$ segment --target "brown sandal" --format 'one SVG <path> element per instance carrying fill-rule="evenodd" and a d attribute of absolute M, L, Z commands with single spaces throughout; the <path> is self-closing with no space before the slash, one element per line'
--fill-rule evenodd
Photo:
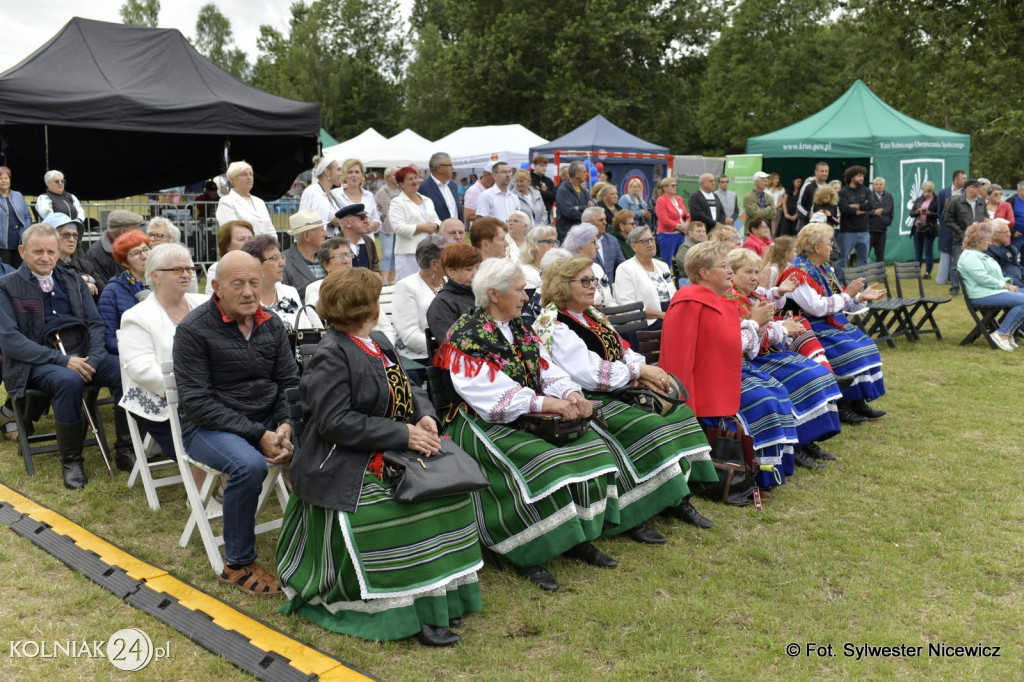
<path fill-rule="evenodd" d="M 241 591 L 249 594 L 261 596 L 273 596 L 281 593 L 280 585 L 277 579 L 256 562 L 238 569 L 232 569 L 226 566 L 217 581 L 222 584 L 231 586 Z"/>

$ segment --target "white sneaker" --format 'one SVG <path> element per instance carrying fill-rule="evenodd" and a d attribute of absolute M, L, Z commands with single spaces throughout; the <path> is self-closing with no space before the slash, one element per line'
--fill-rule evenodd
<path fill-rule="evenodd" d="M 997 332 L 990 334 L 990 337 L 997 346 L 1001 349 L 1008 352 L 1012 352 L 1014 350 L 1014 346 L 1007 340 L 1001 335 Z"/>
<path fill-rule="evenodd" d="M 1012 334 L 1008 337 L 1008 340 L 1010 344 L 1013 349 L 1017 349 L 1018 348 L 1018 344 L 1015 340 L 1015 336 L 1016 335 Z"/>

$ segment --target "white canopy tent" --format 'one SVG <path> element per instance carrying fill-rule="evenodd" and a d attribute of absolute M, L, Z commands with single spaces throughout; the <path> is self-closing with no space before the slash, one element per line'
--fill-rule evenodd
<path fill-rule="evenodd" d="M 391 142 L 402 145 L 407 148 L 416 150 L 428 159 L 435 151 L 439 151 L 434 143 L 408 128 L 390 138 Z"/>
<path fill-rule="evenodd" d="M 529 161 L 529 147 L 543 144 L 548 141 L 519 124 L 464 127 L 436 141 L 432 148 L 448 153 L 452 158 L 453 166 L 457 169 L 489 169 L 496 161 L 505 161 L 515 168 L 519 168 L 522 163 Z"/>
<path fill-rule="evenodd" d="M 367 168 L 385 168 L 389 166 L 404 166 L 415 163 L 418 167 L 425 167 L 429 158 L 429 153 L 425 154 L 418 149 L 389 140 L 371 127 L 358 135 L 337 145 L 322 149 L 324 155 L 340 161 L 351 158 L 359 159 Z"/>

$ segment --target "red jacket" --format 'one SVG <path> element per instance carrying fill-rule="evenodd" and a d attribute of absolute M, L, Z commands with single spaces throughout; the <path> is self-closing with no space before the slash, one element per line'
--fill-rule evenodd
<path fill-rule="evenodd" d="M 763 239 L 751 233 L 742 245 L 742 247 L 750 250 L 756 253 L 758 256 L 763 258 L 768 249 L 773 243 L 770 238 L 766 239 Z"/>
<path fill-rule="evenodd" d="M 685 386 L 690 396 L 688 404 L 697 417 L 732 416 L 739 411 L 740 401 L 742 345 L 739 330 L 740 321 L 737 306 L 702 285 L 688 285 L 678 290 L 674 296 L 664 319 L 659 366 L 677 376 Z"/>

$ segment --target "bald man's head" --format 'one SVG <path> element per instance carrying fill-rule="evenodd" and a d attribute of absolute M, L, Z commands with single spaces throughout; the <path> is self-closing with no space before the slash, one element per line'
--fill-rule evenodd
<path fill-rule="evenodd" d="M 219 261 L 212 285 L 219 304 L 225 314 L 238 321 L 254 315 L 259 308 L 259 291 L 262 278 L 262 268 L 258 259 L 243 251 L 233 251 L 228 253 Z"/>

